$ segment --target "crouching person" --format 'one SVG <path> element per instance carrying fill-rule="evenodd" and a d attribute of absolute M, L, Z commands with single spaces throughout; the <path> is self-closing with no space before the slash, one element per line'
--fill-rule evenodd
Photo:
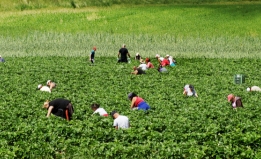
<path fill-rule="evenodd" d="M 111 112 L 111 115 L 114 120 L 113 125 L 114 126 L 116 130 L 121 129 L 128 129 L 130 127 L 130 123 L 128 117 L 126 116 L 121 115 L 116 111 L 115 110 Z"/>
<path fill-rule="evenodd" d="M 232 102 L 231 103 L 232 108 L 243 107 L 243 105 L 240 97 L 238 97 L 232 94 L 230 94 L 226 97 L 228 98 L 228 102 Z"/>
<path fill-rule="evenodd" d="M 108 117 L 108 113 L 104 110 L 106 109 L 100 108 L 100 105 L 96 103 L 95 103 L 91 105 L 91 109 L 95 112 L 91 115 L 95 115 L 93 114 L 99 113 L 100 116 Z"/>
<path fill-rule="evenodd" d="M 71 103 L 72 102 L 66 99 L 59 98 L 49 102 L 48 99 L 45 103 L 44 101 L 44 105 L 43 107 L 47 109 L 48 113 L 47 111 L 47 117 L 48 117 L 52 114 L 56 115 L 57 116 L 61 117 L 69 121 L 70 120 L 72 119 L 72 115 L 74 111 L 74 109 Z"/>

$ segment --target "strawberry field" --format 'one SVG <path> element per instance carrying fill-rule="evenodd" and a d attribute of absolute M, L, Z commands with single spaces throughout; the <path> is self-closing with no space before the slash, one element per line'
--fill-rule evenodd
<path fill-rule="evenodd" d="M 57 2 L 55 5 L 48 1 L 38 1 L 34 3 L 27 1 L 12 3 L 8 0 L 4 0 L 0 6 L 0 53 L 6 62 L 0 64 L 0 79 L 1 83 L 0 94 L 0 132 L 0 152 L 1 158 L 41 158 L 45 159 L 94 158 L 234 158 L 261 158 L 261 120 L 260 93 L 256 92 L 247 92 L 246 88 L 254 85 L 261 86 L 261 76 L 259 72 L 261 65 L 261 28 L 261 17 L 260 2 L 239 1 L 235 2 L 213 4 L 209 3 L 201 4 L 168 4 L 129 6 L 113 6 L 111 2 L 109 7 L 83 7 L 89 5 L 80 1 L 71 1 Z M 150 57 L 155 67 L 158 63 L 155 58 L 156 53 L 162 56 L 169 54 L 175 58 L 178 64 L 174 67 L 167 67 L 168 73 L 161 74 L 155 69 L 149 69 L 145 75 L 136 76 L 131 74 L 133 66 L 138 66 L 139 62 L 133 59 L 138 51 L 143 58 Z M 69 122 L 56 116 L 46 117 L 47 111 L 42 108 L 44 101 L 58 98 L 70 99 L 75 109 L 73 119 Z M 93 112 L 90 107 L 92 103 L 98 103 L 108 112 L 115 110 L 129 118 L 131 128 L 126 130 L 114 130 L 112 117 L 91 116 Z M 152 108 L 147 112 L 130 110 L 130 102 L 127 98 L 128 92 L 135 92 L 145 100 Z M 130 64 L 117 64 L 117 52 L 124 42 L 128 47 L 132 59 Z M 241 97 L 244 108 L 232 109 L 226 98 L 231 93 Z M 47 80 L 52 80 L 58 85 L 50 93 L 35 90 L 39 84 L 45 85 Z M 187 84 L 193 84 L 199 97 L 184 97 L 182 88 Z M 244 84 L 234 84 L 234 74 L 244 74 L 246 78 Z M 91 65 L 88 56 L 93 46 L 97 46 L 97 52 L 95 56 L 95 64 Z M 71 6 L 75 8 L 65 8 Z"/>
<path fill-rule="evenodd" d="M 115 58 L 107 57 L 96 58 L 96 62 L 93 67 L 86 58 L 62 57 L 56 57 L 26 57 L 6 58 L 7 63 L 0 63 L 1 73 L 1 99 L 0 103 L 1 109 L 1 138 L 0 155 L 4 158 L 131 158 L 216 158 L 259 158 L 261 154 L 260 149 L 261 138 L 260 107 L 260 94 L 247 92 L 246 87 L 250 85 L 259 85 L 261 76 L 256 71 L 261 65 L 260 59 L 230 59 L 178 58 L 176 67 L 168 68 L 169 72 L 165 74 L 160 74 L 154 69 L 148 70 L 147 74 L 139 76 L 131 75 L 132 66 L 139 63 L 133 60 L 131 64 L 117 64 Z M 42 108 L 43 102 L 47 99 L 51 100 L 60 97 L 70 99 L 75 107 L 74 119 L 69 122 L 54 116 L 46 118 L 46 110 Z M 91 116 L 92 112 L 90 105 L 94 102 L 98 102 L 103 108 L 109 112 L 116 109 L 122 114 L 129 117 L 131 124 L 131 128 L 127 130 L 116 130 L 112 127 L 113 119 L 109 117 Z M 127 99 L 127 93 L 132 91 L 136 92 L 148 102 L 152 108 L 149 112 L 129 110 L 130 103 Z M 229 93 L 233 93 L 241 97 L 244 105 L 242 109 L 232 110 L 226 98 Z M 47 79 L 51 79 L 58 84 L 51 94 L 35 90 L 39 83 L 45 84 Z M 194 85 L 199 97 L 197 98 L 183 96 L 183 86 L 188 83 Z M 234 84 L 234 73 L 242 73 L 246 75 L 246 83 L 240 85 Z M 151 61 L 156 64 L 154 57 Z"/>

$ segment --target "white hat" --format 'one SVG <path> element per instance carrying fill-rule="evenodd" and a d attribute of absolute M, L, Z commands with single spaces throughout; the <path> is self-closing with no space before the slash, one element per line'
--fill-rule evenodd
<path fill-rule="evenodd" d="M 42 86 L 42 84 L 39 84 L 37 88 L 40 89 Z"/>
<path fill-rule="evenodd" d="M 1 54 L 0 57 L 2 57 Z"/>
<path fill-rule="evenodd" d="M 158 54 L 156 54 L 155 57 L 160 57 L 160 55 Z"/>
<path fill-rule="evenodd" d="M 167 57 L 169 57 L 168 53 L 166 56 Z"/>
<path fill-rule="evenodd" d="M 138 54 L 140 53 L 136 53 L 136 56 L 140 55 Z"/>
<path fill-rule="evenodd" d="M 47 86 L 50 81 L 51 83 L 51 80 L 48 80 L 47 82 Z"/>
<path fill-rule="evenodd" d="M 250 88 L 248 86 L 247 91 L 250 91 Z"/>

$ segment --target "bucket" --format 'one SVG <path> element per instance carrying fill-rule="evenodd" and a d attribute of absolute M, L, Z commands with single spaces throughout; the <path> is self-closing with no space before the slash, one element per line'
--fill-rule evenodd
<path fill-rule="evenodd" d="M 235 76 L 234 74 L 234 80 L 235 84 L 240 84 L 245 83 L 245 75 L 240 74 L 236 74 Z"/>

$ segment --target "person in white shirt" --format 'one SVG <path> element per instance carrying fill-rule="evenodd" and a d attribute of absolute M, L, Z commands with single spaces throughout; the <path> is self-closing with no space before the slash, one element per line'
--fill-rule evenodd
<path fill-rule="evenodd" d="M 176 65 L 175 63 L 177 62 L 173 59 L 173 57 L 167 54 L 166 57 L 169 61 L 170 65 L 171 67 L 172 65 L 172 67 Z"/>
<path fill-rule="evenodd" d="M 161 61 L 165 60 L 164 59 L 164 57 L 160 57 L 160 56 L 161 55 L 157 54 L 154 56 Z"/>
<path fill-rule="evenodd" d="M 108 117 L 108 113 L 104 110 L 106 109 L 100 108 L 100 105 L 96 103 L 95 103 L 91 105 L 91 109 L 95 112 L 91 115 L 95 115 L 93 114 L 99 113 L 100 116 Z"/>
<path fill-rule="evenodd" d="M 114 120 L 113 125 L 117 130 L 121 128 L 122 129 L 128 129 L 130 127 L 130 123 L 128 117 L 126 116 L 121 115 L 116 111 L 112 111 L 111 113 L 111 117 L 112 116 Z"/>
<path fill-rule="evenodd" d="M 147 66 L 143 60 L 141 58 L 140 63 L 141 64 L 137 67 L 140 68 L 144 71 L 148 70 L 147 69 Z"/>
<path fill-rule="evenodd" d="M 261 91 L 261 88 L 257 86 L 251 86 L 253 87 L 249 87 L 248 86 L 247 91 L 251 92 L 252 91 Z"/>
<path fill-rule="evenodd" d="M 48 80 L 47 82 L 47 86 L 51 87 L 50 88 L 51 91 L 52 89 L 52 88 L 56 87 L 56 83 L 52 82 L 54 81 Z"/>
<path fill-rule="evenodd" d="M 44 86 L 41 84 L 39 84 L 37 88 L 38 90 L 47 92 L 51 93 L 51 91 L 49 87 L 48 86 Z"/>
<path fill-rule="evenodd" d="M 185 85 L 184 89 L 183 94 L 187 96 L 193 96 L 198 97 L 198 96 L 193 85 L 192 85 L 186 84 L 188 85 Z"/>

